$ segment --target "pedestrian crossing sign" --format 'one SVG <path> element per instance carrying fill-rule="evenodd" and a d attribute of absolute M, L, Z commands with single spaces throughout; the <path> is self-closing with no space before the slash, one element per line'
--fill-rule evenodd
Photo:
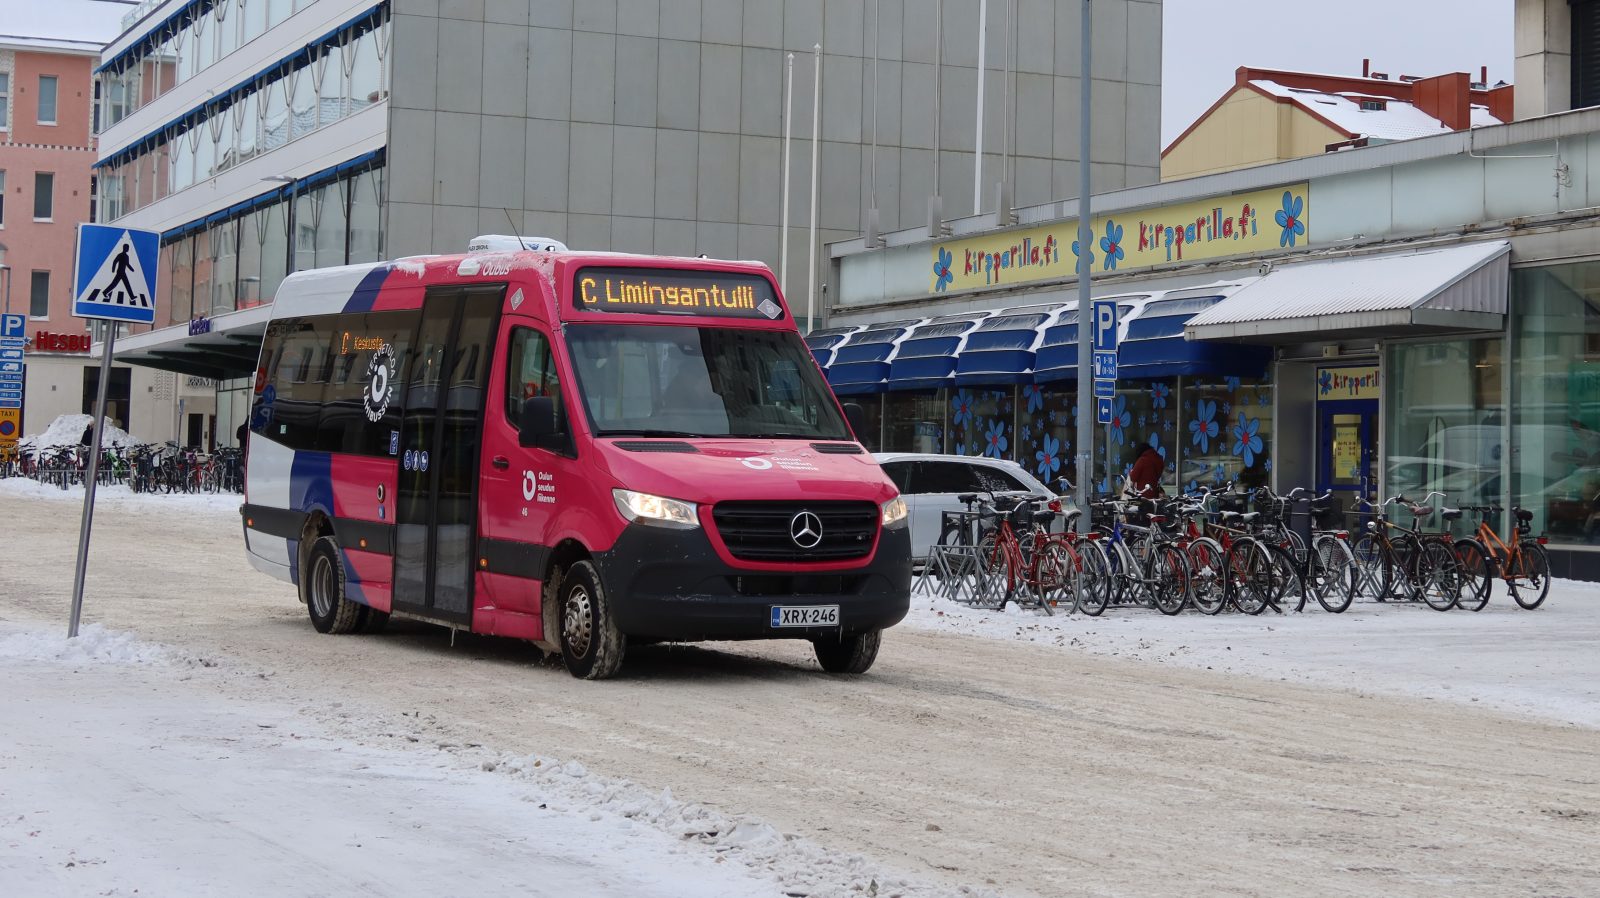
<path fill-rule="evenodd" d="M 148 324 L 154 322 L 159 244 L 158 232 L 82 223 L 79 228 L 73 316 Z"/>

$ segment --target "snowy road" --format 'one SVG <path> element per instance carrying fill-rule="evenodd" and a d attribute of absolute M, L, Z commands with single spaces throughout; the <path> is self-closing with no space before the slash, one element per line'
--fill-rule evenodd
<path fill-rule="evenodd" d="M 1235 671 L 1154 663 L 1155 646 L 1115 658 L 1103 635 L 1076 649 L 1067 632 L 1046 634 L 1043 646 L 904 626 L 891 634 L 873 674 L 856 680 L 821 676 L 803 647 L 786 643 L 635 650 L 618 681 L 581 684 L 514 641 L 449 637 L 424 627 L 401 627 L 382 637 L 318 637 L 287 587 L 247 570 L 239 543 L 237 515 L 225 507 L 180 499 L 173 502 L 109 502 L 99 510 L 86 617 L 218 666 L 189 666 L 184 688 L 219 703 L 264 702 L 296 712 L 297 725 L 372 752 L 406 748 L 408 739 L 567 760 L 733 814 L 749 814 L 835 853 L 857 853 L 918 880 L 1018 895 L 1293 896 L 1592 894 L 1600 872 L 1600 736 L 1595 730 L 1416 697 L 1342 691 L 1351 681 L 1326 659 L 1306 658 L 1294 683 L 1271 679 L 1283 670 L 1242 661 Z M 0 486 L 6 560 L 0 567 L 0 619 L 58 625 L 65 615 L 77 506 Z M 1283 634 L 1244 625 L 1230 649 L 1249 653 Z M 1426 618 L 1402 627 L 1422 642 L 1406 670 L 1428 677 Z M 1574 687 L 1558 704 L 1583 720 L 1586 687 Z M 1447 665 L 1497 648 L 1486 643 L 1444 657 Z M 1125 624 L 1065 622 L 1100 635 Z M 838 879 L 819 882 L 811 894 L 843 893 Z M 1382 631 L 1383 621 L 1328 620 Z M 1487 691 L 1487 697 L 1515 709 L 1515 697 Z M 1323 669 L 1331 689 L 1306 686 Z M 1197 631 L 1219 621 L 1180 618 Z M 1437 616 L 1464 629 L 1471 616 Z M 337 890 L 334 878 L 305 893 Z"/>

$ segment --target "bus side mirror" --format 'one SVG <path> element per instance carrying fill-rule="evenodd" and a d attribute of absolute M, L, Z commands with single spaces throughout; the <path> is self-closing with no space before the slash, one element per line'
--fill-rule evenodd
<path fill-rule="evenodd" d="M 865 409 L 858 403 L 852 402 L 846 402 L 841 405 L 848 423 L 857 441 L 861 440 L 861 435 L 867 428 Z"/>
<path fill-rule="evenodd" d="M 523 401 L 518 420 L 519 434 L 519 446 L 526 448 L 551 447 L 557 432 L 554 398 L 546 396 L 529 398 Z"/>

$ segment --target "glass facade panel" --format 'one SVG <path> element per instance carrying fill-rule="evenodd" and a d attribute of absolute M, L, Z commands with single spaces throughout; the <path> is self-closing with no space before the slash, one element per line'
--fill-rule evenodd
<path fill-rule="evenodd" d="M 886 421 L 883 451 L 937 453 L 945 451 L 944 443 L 948 404 L 945 390 L 910 392 L 890 392 L 883 397 L 884 415 Z"/>
<path fill-rule="evenodd" d="M 263 301 L 268 301 L 274 296 L 279 285 L 288 272 L 288 205 L 280 201 L 254 213 L 259 216 L 259 231 L 257 236 L 261 243 L 261 273 L 257 296 Z"/>
<path fill-rule="evenodd" d="M 349 221 L 349 263 L 373 262 L 382 258 L 381 232 L 381 212 L 383 177 L 383 168 L 356 175 L 350 183 L 351 197 Z"/>
<path fill-rule="evenodd" d="M 210 230 L 211 249 L 214 259 L 214 266 L 211 279 L 211 295 L 210 314 L 215 315 L 234 310 L 236 306 L 236 291 L 238 268 L 237 246 L 238 226 L 236 220 L 217 225 Z"/>
<path fill-rule="evenodd" d="M 1231 481 L 1247 489 L 1270 484 L 1274 436 L 1273 419 L 1273 388 L 1269 379 L 1195 377 L 1181 380 L 1182 413 L 1175 425 L 1173 442 L 1182 447 L 1181 468 L 1170 473 L 1186 491 L 1200 486 L 1219 486 Z"/>
<path fill-rule="evenodd" d="M 314 266 L 320 268 L 346 264 L 346 198 L 349 191 L 349 181 L 341 181 L 315 189 L 320 198 L 317 204 L 320 214 L 316 232 Z"/>
<path fill-rule="evenodd" d="M 1014 454 L 1014 405 L 1012 389 L 959 388 L 953 392 L 950 404 L 950 453 L 1006 459 L 1011 459 Z"/>
<path fill-rule="evenodd" d="M 1419 501 L 1429 492 L 1441 491 L 1450 505 L 1484 505 L 1501 503 L 1503 494 L 1502 468 L 1506 433 L 1502 389 L 1502 339 L 1490 338 L 1389 346 L 1385 377 L 1386 420 L 1384 500 L 1399 493 Z M 1451 529 L 1462 536 L 1471 529 L 1473 522 L 1466 516 Z M 1409 524 L 1409 514 L 1398 519 Z"/>
<path fill-rule="evenodd" d="M 1600 262 L 1588 262 L 1513 271 L 1512 295 L 1517 312 L 1512 377 L 1516 392 L 1513 415 L 1512 502 L 1534 513 L 1533 532 L 1547 534 L 1552 544 L 1600 544 Z"/>
<path fill-rule="evenodd" d="M 211 233 L 204 229 L 194 236 L 194 264 L 193 308 L 190 317 L 201 317 L 207 315 L 212 294 L 212 276 L 215 265 L 215 253 L 212 246 Z"/>

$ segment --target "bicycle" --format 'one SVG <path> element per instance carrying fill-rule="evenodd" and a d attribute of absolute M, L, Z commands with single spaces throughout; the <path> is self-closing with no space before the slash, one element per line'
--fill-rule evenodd
<path fill-rule="evenodd" d="M 1306 552 L 1301 535 L 1286 524 L 1288 504 L 1300 498 L 1306 490 L 1299 486 L 1284 496 L 1279 496 L 1263 486 L 1262 491 L 1270 509 L 1269 520 L 1283 531 L 1289 544 L 1300 547 L 1295 557 L 1302 587 L 1295 612 L 1303 612 L 1309 598 L 1314 598 L 1327 613 L 1343 613 L 1354 601 L 1357 576 L 1354 556 L 1348 544 L 1348 530 L 1319 530 L 1313 532 L 1311 550 Z M 1309 497 L 1311 514 L 1327 512 L 1332 494 L 1331 489 L 1320 496 Z"/>
<path fill-rule="evenodd" d="M 1366 531 L 1357 541 L 1352 551 L 1362 572 L 1362 583 L 1371 585 L 1376 601 L 1385 601 L 1399 584 L 1407 601 L 1422 601 L 1435 610 L 1446 611 L 1455 606 L 1462 585 L 1461 570 L 1453 542 L 1447 534 L 1424 533 L 1420 528 L 1421 522 L 1435 513 L 1433 506 L 1411 502 L 1402 496 L 1395 496 L 1377 505 L 1378 518 L 1366 523 Z M 1381 510 L 1392 504 L 1400 505 L 1413 515 L 1413 525 L 1408 528 L 1387 519 Z M 1442 508 L 1439 513 L 1445 521 L 1461 518 L 1460 509 Z M 1424 503 L 1443 494 L 1435 491 L 1423 498 Z"/>
<path fill-rule="evenodd" d="M 1001 511 L 998 500 L 985 503 L 985 511 L 993 510 L 998 515 L 998 524 L 980 541 L 977 552 L 981 579 L 981 603 L 999 610 L 1011 601 L 1053 614 L 1053 609 L 1058 606 L 1071 564 L 1061 544 L 1053 540 L 1044 525 L 1054 520 L 1056 512 L 1037 508 L 1041 499 L 1021 498 L 1011 508 Z M 1002 585 L 999 575 L 1003 570 L 1003 590 L 995 604 L 995 591 Z"/>
<path fill-rule="evenodd" d="M 1166 515 L 1150 514 L 1148 527 L 1125 522 L 1124 518 L 1138 511 L 1138 503 L 1107 499 L 1094 505 L 1113 521 L 1105 540 L 1109 579 L 1108 602 L 1141 601 L 1169 616 L 1179 614 L 1192 598 L 1192 578 L 1188 559 L 1176 540 L 1161 527 L 1170 519 Z M 1131 543 L 1128 533 L 1138 539 Z"/>
<path fill-rule="evenodd" d="M 1503 506 L 1470 506 L 1466 509 L 1477 513 L 1479 517 L 1475 537 L 1457 540 L 1455 546 L 1463 571 L 1463 576 L 1475 582 L 1471 600 L 1462 592 L 1458 605 L 1480 612 L 1489 602 L 1493 579 L 1505 580 L 1510 595 L 1519 607 L 1530 611 L 1541 606 L 1550 588 L 1549 561 L 1544 537 L 1531 538 L 1533 512 L 1513 506 L 1516 536 L 1511 544 L 1504 542 L 1489 523 L 1489 515 L 1503 512 Z M 1529 592 L 1537 594 L 1526 601 L 1517 584 L 1526 580 Z"/>

